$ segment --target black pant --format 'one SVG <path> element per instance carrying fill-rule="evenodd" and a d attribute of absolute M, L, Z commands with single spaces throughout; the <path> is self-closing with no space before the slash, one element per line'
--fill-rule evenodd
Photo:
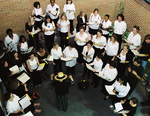
<path fill-rule="evenodd" d="M 102 54 L 104 51 L 104 47 L 103 49 L 97 48 L 94 46 L 93 47 L 95 51 L 94 57 L 96 57 L 97 54 Z"/>
<path fill-rule="evenodd" d="M 75 66 L 71 67 L 66 66 L 68 75 L 74 75 L 75 73 Z"/>
<path fill-rule="evenodd" d="M 73 22 L 73 20 L 69 20 L 70 24 L 70 33 L 73 33 L 74 29 Z"/>
<path fill-rule="evenodd" d="M 42 29 L 42 26 L 43 20 L 39 21 L 35 21 L 35 25 L 41 29 Z"/>
<path fill-rule="evenodd" d="M 106 52 L 103 58 L 102 57 L 103 64 L 103 68 L 104 68 L 106 64 L 110 61 L 112 61 L 110 60 L 114 57 L 112 56 L 108 56 Z"/>
<path fill-rule="evenodd" d="M 119 45 L 118 54 L 121 48 L 122 40 L 122 35 L 114 34 L 117 36 L 117 40 L 119 43 Z"/>
<path fill-rule="evenodd" d="M 79 63 L 83 63 L 84 62 L 82 53 L 83 49 L 84 46 L 80 46 L 76 44 L 76 48 L 78 52 L 78 56 L 77 61 Z"/>
<path fill-rule="evenodd" d="M 89 62 L 88 62 L 84 60 L 84 71 L 83 75 L 84 77 L 87 73 L 89 78 L 90 77 L 91 71 L 86 67 L 86 63 L 89 64 L 93 61 Z"/>
<path fill-rule="evenodd" d="M 48 52 L 50 53 L 51 49 L 53 48 L 54 38 L 54 34 L 50 35 L 45 35 L 45 45 Z"/>
<path fill-rule="evenodd" d="M 107 42 L 108 40 L 109 34 L 105 35 L 102 36 L 106 37 Z"/>
<path fill-rule="evenodd" d="M 59 19 L 59 17 L 55 19 L 51 19 L 54 23 L 57 28 L 57 25 L 56 25 Z"/>
<path fill-rule="evenodd" d="M 38 85 L 42 83 L 41 76 L 39 71 L 35 71 L 31 72 L 31 78 L 34 86 Z"/>
<path fill-rule="evenodd" d="M 54 67 L 54 72 L 56 76 L 58 73 L 58 72 L 62 72 L 62 63 L 60 59 L 56 60 L 55 58 L 54 61 L 55 64 Z"/>
<path fill-rule="evenodd" d="M 64 33 L 60 32 L 60 45 L 62 49 L 63 50 L 67 45 L 68 47 L 68 39 L 65 38 L 68 36 L 68 32 L 66 33 Z M 64 48 L 64 46 L 65 46 L 65 47 Z"/>
<path fill-rule="evenodd" d="M 94 86 L 98 86 L 99 85 L 99 81 L 100 77 L 98 77 L 94 72 L 92 78 L 93 80 Z"/>

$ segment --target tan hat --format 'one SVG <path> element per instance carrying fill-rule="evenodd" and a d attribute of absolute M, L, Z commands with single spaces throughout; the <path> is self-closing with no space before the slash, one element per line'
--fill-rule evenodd
<path fill-rule="evenodd" d="M 61 81 L 62 81 L 66 79 L 67 77 L 67 75 L 62 72 L 59 72 L 54 78 L 56 79 L 54 80 Z"/>

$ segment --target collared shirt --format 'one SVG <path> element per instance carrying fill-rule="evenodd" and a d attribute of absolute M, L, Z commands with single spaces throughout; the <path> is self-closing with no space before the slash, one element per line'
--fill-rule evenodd
<path fill-rule="evenodd" d="M 51 50 L 51 54 L 53 57 L 53 59 L 59 59 L 62 54 L 62 50 L 61 47 L 58 47 L 58 50 L 52 48 Z"/>
<path fill-rule="evenodd" d="M 49 30 L 47 31 L 45 31 L 44 34 L 46 35 L 50 35 L 54 34 L 54 31 L 50 31 L 51 30 L 51 28 L 52 30 L 55 25 L 53 21 L 51 22 L 53 23 L 47 23 L 47 25 L 46 27 L 45 22 L 43 22 L 42 27 L 43 28 Z"/>
<path fill-rule="evenodd" d="M 102 28 L 109 28 L 112 24 L 112 23 L 109 19 L 106 23 L 105 20 L 102 20 L 101 24 L 102 22 Z M 107 35 L 109 32 L 110 31 L 102 30 L 102 33 L 105 35 Z"/>
<path fill-rule="evenodd" d="M 80 46 L 83 46 L 87 43 L 83 42 L 87 40 L 85 39 L 88 38 L 87 32 L 86 34 L 84 31 L 84 34 L 81 38 L 80 33 L 79 31 L 77 34 L 76 32 L 76 35 L 77 39 L 81 39 L 79 40 L 81 41 L 77 40 L 76 43 L 76 44 Z"/>
<path fill-rule="evenodd" d="M 54 4 L 53 8 L 50 3 L 49 5 L 48 3 L 46 10 L 46 11 L 49 15 L 51 18 L 52 19 L 57 19 L 59 17 L 60 9 L 58 5 L 56 4 Z M 57 13 L 57 15 L 55 17 L 54 15 Z M 51 11 L 51 13 L 48 12 Z M 57 11 L 57 9 L 58 9 L 58 10 Z"/>
<path fill-rule="evenodd" d="M 118 22 L 120 21 L 116 20 L 114 23 L 114 33 L 120 35 L 124 34 L 122 33 L 126 31 L 127 27 L 127 25 L 125 21 Z"/>
<path fill-rule="evenodd" d="M 99 27 L 99 26 L 101 19 L 100 15 L 98 13 L 95 17 L 93 13 L 91 13 L 89 20 L 90 25 L 89 25 L 91 29 L 98 29 Z M 95 23 L 96 22 L 98 23 Z"/>
<path fill-rule="evenodd" d="M 75 6 L 72 2 L 72 4 L 65 4 L 63 10 L 64 11 L 66 15 L 68 20 L 72 20 L 76 17 L 74 16 L 75 10 Z M 70 14 L 69 12 L 70 10 Z"/>
<path fill-rule="evenodd" d="M 137 49 L 135 48 L 141 45 L 141 37 L 138 33 L 135 35 L 134 36 L 133 32 L 131 32 L 128 37 L 127 39 L 129 43 L 133 43 L 133 45 L 129 45 L 131 50 Z"/>
<path fill-rule="evenodd" d="M 97 73 L 98 72 L 102 70 L 103 63 L 101 59 L 98 61 L 97 61 L 95 57 L 94 61 L 89 65 L 94 65 L 94 69 Z"/>
<path fill-rule="evenodd" d="M 94 47 L 102 49 L 106 46 L 106 38 L 103 36 L 100 37 L 102 38 L 98 38 L 97 35 L 94 35 L 92 41 L 92 42 L 96 44 L 92 44 L 94 45 Z M 103 45 L 104 46 L 99 46 L 99 45 Z"/>
<path fill-rule="evenodd" d="M 70 24 L 69 20 L 65 21 L 67 20 L 64 21 L 60 19 L 59 18 L 58 24 L 61 26 L 60 30 L 63 34 L 64 33 L 68 32 L 68 25 Z"/>

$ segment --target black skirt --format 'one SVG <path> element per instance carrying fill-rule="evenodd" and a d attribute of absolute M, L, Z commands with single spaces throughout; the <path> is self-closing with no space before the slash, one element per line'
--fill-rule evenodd
<path fill-rule="evenodd" d="M 99 29 L 93 29 L 89 28 L 89 33 L 93 35 L 96 35 L 98 30 Z"/>

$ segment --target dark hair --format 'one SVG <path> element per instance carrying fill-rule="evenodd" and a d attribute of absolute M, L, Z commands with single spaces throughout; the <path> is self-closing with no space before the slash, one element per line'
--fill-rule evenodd
<path fill-rule="evenodd" d="M 70 42 L 69 45 L 71 48 L 74 48 L 74 43 L 72 42 Z"/>
<path fill-rule="evenodd" d="M 102 34 L 102 30 L 99 29 L 96 31 Z"/>
<path fill-rule="evenodd" d="M 44 20 L 46 27 L 47 25 L 47 19 L 49 18 L 50 19 L 50 23 L 52 23 L 52 21 L 49 15 L 46 15 L 45 20 L 45 22 Z"/>
<path fill-rule="evenodd" d="M 103 57 L 100 53 L 97 53 L 96 56 L 97 57 L 100 59 Z"/>
<path fill-rule="evenodd" d="M 93 43 L 91 40 L 87 42 L 88 45 L 89 43 L 92 47 Z"/>
<path fill-rule="evenodd" d="M 145 40 L 148 39 L 150 40 L 150 34 L 147 34 L 144 38 Z"/>
<path fill-rule="evenodd" d="M 96 10 L 98 12 L 99 12 L 98 8 L 95 8 L 93 12 L 94 14 Z"/>
<path fill-rule="evenodd" d="M 22 42 L 23 37 L 24 38 L 26 42 L 26 37 L 23 35 L 21 35 L 19 41 L 21 44 Z"/>
<path fill-rule="evenodd" d="M 126 47 L 129 51 L 129 45 L 124 45 L 124 47 Z"/>
<path fill-rule="evenodd" d="M 16 79 L 13 79 L 10 83 L 10 88 L 14 90 L 18 88 L 18 83 L 20 82 Z"/>
<path fill-rule="evenodd" d="M 33 5 L 36 9 L 37 8 L 38 4 L 40 9 L 40 4 L 37 0 L 36 3 L 35 1 Z"/>
<path fill-rule="evenodd" d="M 39 46 L 38 50 L 40 50 L 41 47 L 43 50 L 43 48 L 42 44 L 39 44 Z"/>
<path fill-rule="evenodd" d="M 126 77 L 124 74 L 119 73 L 117 76 L 117 81 L 118 81 L 120 77 L 121 81 L 124 81 L 123 84 L 124 85 L 126 86 L 127 82 Z"/>
<path fill-rule="evenodd" d="M 0 61 L 0 67 L 4 68 L 5 61 L 6 63 L 7 61 L 8 60 L 4 59 Z"/>
<path fill-rule="evenodd" d="M 5 93 L 4 98 L 7 102 L 11 97 L 10 95 L 12 94 L 10 92 L 6 92 L 8 93 Z"/>
<path fill-rule="evenodd" d="M 55 4 L 55 0 L 51 0 L 50 0 L 50 4 L 52 1 L 54 1 Z"/>
<path fill-rule="evenodd" d="M 134 104 L 138 104 L 138 99 L 134 97 L 130 99 L 133 103 Z"/>
<path fill-rule="evenodd" d="M 123 22 L 124 20 L 125 19 L 123 14 L 118 14 L 117 19 L 118 21 L 118 17 L 121 17 Z"/>
<path fill-rule="evenodd" d="M 7 116 L 19 116 L 17 114 L 13 113 L 12 113 Z"/>
<path fill-rule="evenodd" d="M 85 28 L 84 27 L 80 27 L 79 30 L 79 32 L 82 28 L 85 32 Z"/>
<path fill-rule="evenodd" d="M 139 57 L 135 58 L 134 61 L 135 61 L 139 64 L 143 63 L 142 62 L 142 59 Z"/>
<path fill-rule="evenodd" d="M 66 3 L 67 5 L 69 0 L 66 0 Z M 71 1 L 71 5 L 72 4 L 72 0 L 69 1 Z"/>
<path fill-rule="evenodd" d="M 134 25 L 133 28 L 136 28 L 137 32 L 140 30 L 139 27 L 140 26 Z"/>
<path fill-rule="evenodd" d="M 9 32 L 12 32 L 12 28 L 11 30 L 10 28 L 6 30 L 6 34 L 9 34 Z"/>
<path fill-rule="evenodd" d="M 59 45 L 57 41 L 56 40 L 53 44 L 53 48 L 54 47 L 57 45 Z"/>
<path fill-rule="evenodd" d="M 109 18 L 110 17 L 107 13 L 105 16 Z"/>
<path fill-rule="evenodd" d="M 109 65 L 115 68 L 117 67 L 117 62 L 115 61 L 111 61 L 110 60 Z"/>
<path fill-rule="evenodd" d="M 117 36 L 118 35 L 114 34 L 110 37 L 112 37 L 116 40 L 114 41 L 117 41 Z"/>

